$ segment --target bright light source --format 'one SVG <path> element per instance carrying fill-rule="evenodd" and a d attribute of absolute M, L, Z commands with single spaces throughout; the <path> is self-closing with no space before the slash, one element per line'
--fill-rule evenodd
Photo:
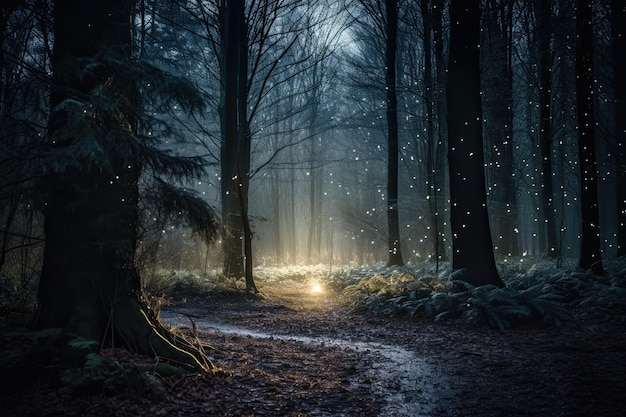
<path fill-rule="evenodd" d="M 323 290 L 322 286 L 318 283 L 313 283 L 310 289 L 311 293 L 315 294 L 319 294 L 323 292 Z"/>

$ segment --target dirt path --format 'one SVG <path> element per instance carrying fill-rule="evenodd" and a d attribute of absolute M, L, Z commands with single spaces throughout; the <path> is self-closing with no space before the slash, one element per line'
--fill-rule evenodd
<path fill-rule="evenodd" d="M 194 323 L 197 330 L 214 332 L 220 334 L 260 340 L 282 341 L 300 347 L 313 347 L 317 349 L 338 350 L 349 350 L 361 356 L 361 366 L 366 365 L 361 373 L 356 373 L 342 383 L 348 393 L 351 387 L 357 387 L 367 380 L 372 398 L 379 398 L 384 401 L 378 414 L 388 416 L 429 416 L 437 399 L 441 396 L 441 391 L 446 389 L 445 380 L 427 364 L 425 360 L 408 350 L 397 345 L 325 336 L 305 336 L 293 333 L 282 334 L 271 330 L 263 331 L 250 329 L 199 318 Z M 200 312 L 193 308 L 181 308 L 163 312 L 162 317 L 167 323 L 178 326 L 185 326 L 190 316 L 198 316 Z M 327 415 L 321 410 L 309 410 L 312 415 Z"/>
<path fill-rule="evenodd" d="M 403 318 L 386 318 L 352 312 L 333 291 L 312 292 L 309 281 L 281 279 L 262 283 L 265 299 L 248 299 L 217 294 L 179 301 L 162 309 L 162 317 L 213 346 L 207 353 L 221 370 L 208 376 L 164 376 L 154 373 L 154 361 L 113 348 L 102 353 L 106 368 L 75 370 L 89 383 L 55 388 L 43 384 L 22 392 L 11 393 L 5 388 L 1 401 L 0 416 L 133 417 L 177 416 L 184 417 L 384 417 L 401 416 L 446 417 L 549 417 L 582 416 L 616 417 L 626 415 L 626 325 L 622 323 L 573 323 L 561 328 L 543 328 L 536 326 L 512 330 L 504 334 L 489 329 L 408 321 Z M 156 378 L 166 389 L 153 392 L 147 388 Z"/>
<path fill-rule="evenodd" d="M 353 313 L 331 291 L 313 293 L 303 288 L 303 282 L 283 281 L 263 287 L 267 299 L 250 301 L 217 297 L 193 300 L 166 309 L 162 314 L 167 321 L 181 325 L 194 326 L 209 339 L 220 341 L 215 353 L 216 362 L 255 374 L 268 373 L 279 391 L 287 389 L 281 375 L 294 375 L 290 403 L 278 414 L 259 412 L 253 415 L 333 416 L 572 416 L 580 415 L 621 416 L 626 408 L 625 390 L 626 352 L 626 332 L 621 324 L 577 324 L 562 328 L 537 328 L 517 329 L 503 335 L 492 330 L 418 323 Z M 321 378 L 316 384 L 298 384 L 298 378 L 310 381 Z M 261 396 L 255 399 L 259 408 L 268 399 Z M 245 355 L 246 361 L 232 361 L 239 354 Z"/>
<path fill-rule="evenodd" d="M 352 356 L 337 358 L 342 365 L 354 370 L 350 375 L 343 376 L 331 371 L 333 364 L 324 363 L 320 366 L 331 369 L 328 379 L 337 379 L 344 396 L 343 403 L 366 403 L 366 415 L 403 416 L 432 416 L 437 400 L 449 391 L 445 378 L 416 353 L 394 342 L 372 336 L 366 331 L 367 326 L 361 323 L 346 326 L 346 322 L 361 317 L 352 313 L 332 290 L 320 288 L 313 284 L 287 280 L 264 286 L 265 300 L 244 301 L 227 299 L 195 300 L 163 310 L 160 315 L 165 322 L 183 328 L 193 328 L 200 332 L 209 332 L 209 336 L 216 335 L 236 337 L 241 344 L 251 339 L 257 341 L 280 341 L 290 345 L 290 349 L 325 351 L 331 354 L 335 352 L 349 352 Z M 312 408 L 305 404 L 300 404 L 309 416 L 353 415 L 341 409 L 329 410 Z M 254 366 L 264 366 L 260 362 Z"/>

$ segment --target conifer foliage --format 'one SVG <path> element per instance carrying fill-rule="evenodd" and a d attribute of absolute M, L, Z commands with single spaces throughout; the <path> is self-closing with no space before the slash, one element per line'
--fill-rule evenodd
<path fill-rule="evenodd" d="M 134 260 L 139 221 L 140 188 L 151 191 L 141 204 L 164 202 L 163 207 L 177 217 L 186 216 L 193 221 L 196 233 L 206 240 L 212 239 L 217 228 L 212 210 L 190 191 L 173 186 L 172 182 L 203 173 L 203 160 L 197 157 L 181 158 L 161 144 L 150 132 L 163 130 L 141 115 L 141 108 L 156 107 L 174 99 L 187 111 L 202 106 L 202 101 L 190 84 L 165 74 L 157 68 L 133 61 L 131 47 L 131 0 L 85 2 L 62 0 L 54 2 L 54 48 L 52 62 L 53 72 L 45 179 L 45 225 L 46 241 L 38 300 L 39 312 L 37 323 L 39 328 L 62 328 L 67 332 L 103 344 L 114 340 L 142 353 L 163 357 L 196 369 L 206 368 L 197 357 L 175 347 L 174 343 L 145 310 L 140 299 L 140 281 Z"/>

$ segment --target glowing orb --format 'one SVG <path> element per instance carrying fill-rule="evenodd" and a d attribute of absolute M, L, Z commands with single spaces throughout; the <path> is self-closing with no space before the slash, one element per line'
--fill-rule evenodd
<path fill-rule="evenodd" d="M 313 283 L 311 287 L 311 292 L 314 294 L 318 294 L 322 292 L 323 292 L 323 290 L 322 286 L 318 283 Z"/>

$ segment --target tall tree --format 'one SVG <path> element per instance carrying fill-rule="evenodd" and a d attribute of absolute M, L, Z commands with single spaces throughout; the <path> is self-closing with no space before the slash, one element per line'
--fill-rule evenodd
<path fill-rule="evenodd" d="M 541 197 L 547 241 L 547 256 L 554 257 L 558 256 L 557 239 L 553 181 L 552 135 L 553 137 L 552 120 L 552 51 L 551 44 L 552 0 L 537 0 L 535 5 L 537 18 L 537 30 L 539 54 L 539 91 L 540 125 L 541 173 L 542 184 Z"/>
<path fill-rule="evenodd" d="M 626 78 L 622 75 L 626 73 L 626 22 L 626 4 L 618 0 L 611 0 L 611 7 L 612 48 L 613 68 L 613 81 L 615 100 L 615 133 L 616 137 L 617 195 L 617 256 L 626 256 Z"/>
<path fill-rule="evenodd" d="M 440 126 L 436 125 L 436 120 L 441 110 L 441 99 L 436 91 L 439 86 L 435 83 L 440 83 L 439 74 L 442 65 L 439 61 L 437 39 L 434 43 L 436 53 L 434 61 L 432 52 L 433 48 L 432 34 L 436 36 L 441 24 L 441 13 L 437 8 L 441 6 L 436 0 L 431 8 L 431 0 L 421 0 L 420 6 L 423 26 L 424 73 L 424 93 L 426 105 L 426 137 L 427 143 L 426 168 L 428 180 L 428 200 L 434 239 L 433 246 L 433 254 L 438 270 L 439 262 L 446 259 L 444 240 L 444 217 L 440 211 L 443 204 L 443 171 L 440 158 L 442 145 L 441 140 Z M 435 77 L 432 76 L 436 69 Z"/>
<path fill-rule="evenodd" d="M 592 1 L 579 0 L 576 11 L 576 30 L 578 37 L 576 45 L 576 95 L 578 134 L 578 146 L 580 173 L 580 199 L 582 219 L 580 246 L 579 267 L 586 269 L 592 268 L 597 275 L 603 273 L 597 189 L 597 170 L 595 142 L 594 91 L 593 38 L 593 24 Z"/>
<path fill-rule="evenodd" d="M 278 149 L 270 155 L 268 161 L 258 161 L 255 157 L 262 153 L 253 154 L 255 142 L 272 136 L 272 130 L 280 130 L 279 123 L 303 111 L 302 100 L 294 100 L 295 106 L 291 108 L 287 101 L 304 92 L 289 90 L 286 95 L 283 87 L 310 70 L 323 54 L 306 52 L 301 48 L 302 34 L 324 21 L 324 13 L 316 12 L 315 17 L 308 22 L 305 18 L 318 2 L 302 2 L 298 0 L 251 2 L 239 0 L 216 0 L 207 2 L 199 1 L 179 3 L 203 26 L 203 30 L 193 32 L 207 43 L 213 55 L 202 64 L 208 68 L 219 62 L 219 74 L 216 78 L 221 88 L 218 111 L 220 115 L 221 146 L 219 162 L 221 166 L 222 210 L 226 233 L 223 240 L 224 260 L 223 271 L 225 275 L 240 277 L 245 275 L 249 289 L 253 287 L 252 266 L 252 231 L 249 212 L 249 183 L 259 170 L 272 165 L 278 153 L 294 144 L 285 145 L 288 135 L 273 136 L 281 139 Z M 210 132 L 201 127 L 205 136 L 211 136 Z M 237 105 L 236 118 L 234 111 L 226 110 Z M 237 76 L 231 71 L 238 71 Z"/>
<path fill-rule="evenodd" d="M 243 180 L 240 176 L 240 141 L 243 137 L 240 109 L 241 91 L 247 84 L 241 85 L 240 71 L 244 69 L 241 66 L 241 50 L 245 37 L 243 22 L 241 17 L 244 12 L 244 0 L 222 0 L 220 7 L 221 60 L 222 64 L 221 72 L 222 86 L 221 116 L 222 132 L 221 157 L 222 197 L 222 216 L 225 227 L 224 244 L 224 274 L 228 276 L 240 277 L 244 275 L 243 255 L 242 251 L 243 229 L 243 213 L 241 205 L 242 199 L 239 194 L 243 191 L 240 186 Z"/>
<path fill-rule="evenodd" d="M 446 178 L 447 170 L 445 165 L 446 155 L 446 149 L 445 140 L 448 134 L 445 130 L 447 125 L 446 118 L 447 110 L 444 93 L 446 64 L 444 59 L 443 18 L 444 0 L 432 0 L 432 25 L 434 52 L 435 63 L 436 65 L 435 77 L 437 108 L 436 116 L 438 120 L 437 128 L 437 150 L 435 158 L 436 171 L 434 177 L 434 190 L 436 198 L 443 203 L 439 206 L 435 204 L 438 227 L 438 252 L 441 260 L 449 260 L 449 256 L 446 251 L 448 249 L 445 243 L 446 239 L 445 221 L 447 208 L 445 207 L 446 189 Z"/>
<path fill-rule="evenodd" d="M 450 47 L 446 91 L 448 111 L 448 154 L 450 182 L 451 222 L 453 244 L 453 268 L 464 270 L 461 278 L 475 285 L 493 284 L 503 286 L 495 264 L 486 199 L 483 146 L 480 73 L 480 0 L 452 0 L 450 4 Z"/>
<path fill-rule="evenodd" d="M 513 20 L 513 0 L 490 0 L 485 3 L 485 15 L 486 29 L 481 36 L 484 40 L 482 70 L 485 77 L 483 88 L 485 119 L 484 123 L 486 147 L 489 151 L 490 182 L 489 187 L 493 207 L 497 253 L 502 257 L 514 256 L 518 254 L 517 223 L 517 208 L 513 156 L 513 70 L 512 66 L 513 44 L 512 40 Z"/>
<path fill-rule="evenodd" d="M 389 256 L 387 266 L 403 265 L 399 225 L 398 188 L 398 151 L 398 129 L 396 79 L 396 67 L 398 20 L 398 0 L 385 0 L 386 23 L 385 65 L 386 109 L 388 145 L 387 199 L 388 243 Z"/>
<path fill-rule="evenodd" d="M 158 73 L 157 69 L 131 62 L 131 20 L 132 0 L 96 0 L 89 2 L 74 0 L 56 0 L 54 7 L 54 46 L 52 60 L 52 85 L 48 131 L 49 156 L 44 180 L 46 195 L 44 215 L 46 240 L 38 298 L 37 328 L 61 328 L 70 337 L 80 337 L 93 342 L 96 348 L 113 340 L 143 354 L 165 358 L 196 369 L 207 369 L 201 358 L 175 346 L 176 341 L 150 316 L 140 300 L 140 281 L 134 258 L 138 224 L 139 177 L 143 167 L 166 167 L 170 174 L 193 169 L 194 161 L 189 162 L 186 168 L 173 164 L 171 156 L 144 142 L 136 132 L 139 88 L 155 84 L 135 82 L 148 72 Z M 157 181 L 168 194 L 166 200 L 178 211 L 187 211 L 191 205 L 201 204 L 198 200 L 179 200 L 174 188 Z M 199 210 L 196 217 L 203 217 L 207 212 Z"/>
<path fill-rule="evenodd" d="M 248 212 L 248 193 L 249 189 L 251 137 L 248 115 L 248 25 L 245 13 L 245 0 L 224 0 L 221 5 L 221 41 L 224 66 L 222 73 L 223 90 L 222 113 L 223 140 L 221 152 L 223 217 L 225 221 L 226 231 L 224 238 L 225 255 L 224 274 L 237 277 L 245 276 L 246 289 L 251 292 L 258 292 L 253 277 L 252 234 Z"/>

